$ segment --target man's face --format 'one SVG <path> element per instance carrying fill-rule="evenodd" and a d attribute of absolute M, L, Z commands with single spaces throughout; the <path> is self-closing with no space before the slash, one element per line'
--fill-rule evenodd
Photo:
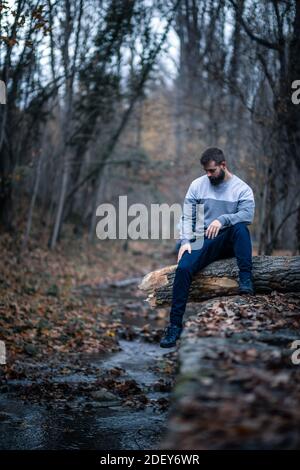
<path fill-rule="evenodd" d="M 210 161 L 210 162 L 205 165 L 204 164 L 204 169 L 211 183 L 211 184 L 216 185 L 220 184 L 224 179 L 225 175 L 225 167 L 226 169 L 225 163 L 218 164 L 217 165 L 215 161 Z"/>

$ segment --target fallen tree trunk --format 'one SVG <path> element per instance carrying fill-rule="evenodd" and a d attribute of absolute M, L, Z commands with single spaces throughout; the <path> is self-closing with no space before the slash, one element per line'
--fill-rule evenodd
<path fill-rule="evenodd" d="M 300 256 L 253 256 L 253 280 L 256 293 L 269 293 L 274 290 L 282 292 L 300 292 Z M 194 276 L 190 289 L 188 302 L 196 302 L 218 296 L 238 294 L 238 268 L 235 257 L 216 261 L 212 263 Z M 152 307 L 167 306 L 171 304 L 172 298 L 172 288 L 177 265 L 172 265 L 149 273 L 143 279 L 139 287 L 148 294 L 147 300 Z"/>

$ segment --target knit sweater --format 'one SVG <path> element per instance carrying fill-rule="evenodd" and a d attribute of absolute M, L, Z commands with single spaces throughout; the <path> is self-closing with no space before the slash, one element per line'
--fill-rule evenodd
<path fill-rule="evenodd" d="M 217 185 L 213 185 L 209 180 L 206 174 L 195 179 L 190 185 L 185 197 L 183 210 L 180 227 L 180 234 L 181 244 L 195 239 L 196 216 L 197 205 L 202 205 L 203 212 L 202 213 L 204 217 L 199 226 L 199 217 L 196 231 L 199 236 L 199 227 L 206 230 L 212 221 L 216 219 L 222 223 L 221 230 L 240 222 L 244 222 L 249 225 L 253 222 L 255 206 L 253 191 L 245 182 L 235 175 Z"/>

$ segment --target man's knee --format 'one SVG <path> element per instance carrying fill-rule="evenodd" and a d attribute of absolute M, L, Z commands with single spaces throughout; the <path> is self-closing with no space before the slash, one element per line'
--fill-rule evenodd
<path fill-rule="evenodd" d="M 234 233 L 245 233 L 249 232 L 248 225 L 246 222 L 241 222 L 234 224 L 231 228 Z"/>
<path fill-rule="evenodd" d="M 194 273 L 195 269 L 193 266 L 193 265 L 191 262 L 190 264 L 186 262 L 183 263 L 179 262 L 177 268 L 175 269 L 179 272 L 186 274 L 190 274 L 192 275 Z"/>
<path fill-rule="evenodd" d="M 193 260 L 191 255 L 187 253 L 186 255 L 182 257 L 177 266 L 177 271 L 184 273 L 187 273 L 191 275 L 195 273 L 196 269 L 196 267 L 195 260 Z"/>

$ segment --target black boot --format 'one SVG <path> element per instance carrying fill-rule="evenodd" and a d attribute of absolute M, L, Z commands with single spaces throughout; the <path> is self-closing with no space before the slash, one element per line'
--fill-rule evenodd
<path fill-rule="evenodd" d="M 239 275 L 239 293 L 242 294 L 247 294 L 254 295 L 254 290 L 252 277 L 251 273 L 244 273 Z"/>
<path fill-rule="evenodd" d="M 164 332 L 164 335 L 161 340 L 160 345 L 161 347 L 166 348 L 172 347 L 176 345 L 176 342 L 179 338 L 183 329 L 184 328 L 180 327 L 171 324 L 166 327 L 166 328 Z"/>

